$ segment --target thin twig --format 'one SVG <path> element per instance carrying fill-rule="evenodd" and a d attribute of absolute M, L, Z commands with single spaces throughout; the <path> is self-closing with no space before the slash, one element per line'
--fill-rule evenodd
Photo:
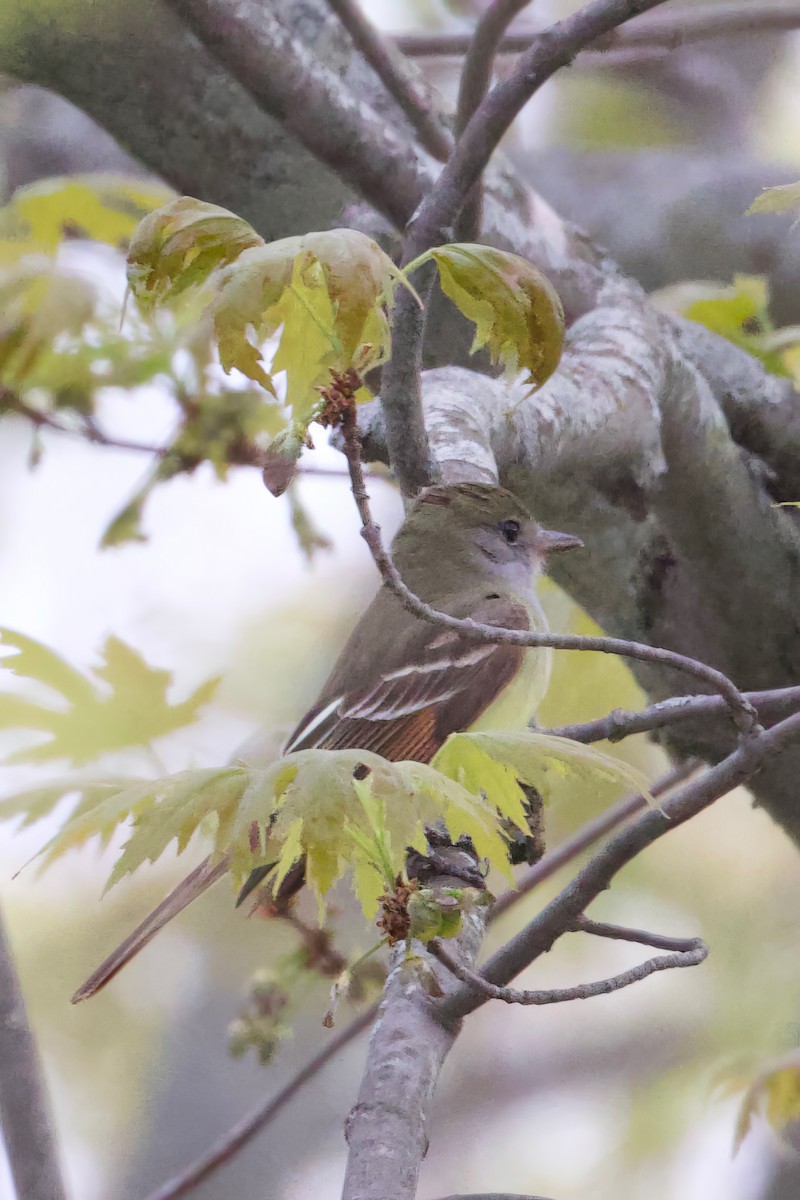
<path fill-rule="evenodd" d="M 436 98 L 432 94 L 432 89 L 423 76 L 407 61 L 394 42 L 384 36 L 366 17 L 356 0 L 328 0 L 329 6 L 339 18 L 357 48 L 379 77 L 389 93 L 396 101 L 418 135 L 423 146 L 438 160 L 446 161 L 453 147 L 453 137 L 438 115 Z"/>
<path fill-rule="evenodd" d="M 490 982 L 503 986 L 548 950 L 561 935 L 572 927 L 596 897 L 609 887 L 616 874 L 643 850 L 664 835 L 698 814 L 728 792 L 748 781 L 767 762 L 800 737 L 800 714 L 794 714 L 782 722 L 748 740 L 721 762 L 688 783 L 664 801 L 662 809 L 646 812 L 601 847 L 560 894 L 484 964 L 482 974 Z M 460 1019 L 483 1003 L 473 989 L 465 988 L 439 1004 L 442 1021 L 447 1022 Z"/>
<path fill-rule="evenodd" d="M 648 807 L 648 801 L 640 793 L 625 798 L 579 828 L 575 833 L 553 849 L 549 851 L 523 875 L 516 888 L 500 896 L 491 907 L 489 921 L 495 921 L 509 909 L 606 835 Z M 699 760 L 689 759 L 664 775 L 652 785 L 650 790 L 653 797 L 662 796 L 687 779 L 700 765 Z"/>
<path fill-rule="evenodd" d="M 239 1150 L 273 1121 L 302 1088 L 318 1074 L 337 1053 L 373 1024 L 378 1011 L 379 1004 L 375 1003 L 358 1016 L 352 1023 L 326 1041 L 322 1049 L 270 1099 L 258 1105 L 229 1131 L 205 1154 L 150 1195 L 146 1200 L 175 1200 L 184 1195 L 231 1159 Z"/>
<path fill-rule="evenodd" d="M 656 972 L 699 965 L 708 956 L 708 948 L 701 939 L 662 939 L 679 947 L 676 952 L 649 959 L 636 966 L 609 978 L 559 989 L 522 990 L 494 985 L 485 979 L 482 974 L 471 970 L 458 961 L 438 938 L 428 943 L 428 949 L 454 976 L 486 998 L 523 1006 L 543 1006 L 608 994 L 638 982 Z M 655 938 L 659 935 L 647 935 Z"/>
<path fill-rule="evenodd" d="M 494 0 L 482 15 L 470 40 L 460 79 L 455 122 L 456 139 L 460 138 L 473 115 L 486 96 L 491 84 L 495 55 L 505 30 L 516 15 L 530 4 L 530 0 Z M 482 186 L 478 181 L 464 207 L 459 223 L 457 240 L 475 241 L 480 230 L 482 214 Z"/>
<path fill-rule="evenodd" d="M 28 406 L 16 398 L 0 390 L 0 403 L 6 410 L 31 422 L 34 426 L 105 448 L 146 454 L 151 457 L 164 458 L 168 456 L 180 457 L 172 446 L 142 443 L 109 435 L 94 420 L 90 426 L 74 427 L 61 423 L 49 414 Z M 233 467 L 253 466 L 262 469 L 266 460 L 266 451 L 254 443 L 241 441 L 238 450 L 226 457 L 226 465 Z M 317 465 L 303 461 L 296 467 L 295 474 L 315 477 L 345 479 L 349 478 L 348 470 L 337 467 Z M 391 482 L 390 478 L 384 471 L 366 471 L 367 478 Z"/>
<path fill-rule="evenodd" d="M 741 733 L 753 737 L 759 729 L 757 712 L 724 673 L 685 655 L 662 648 L 611 637 L 505 629 L 451 616 L 428 605 L 406 586 L 383 543 L 380 528 L 373 520 L 363 474 L 360 443 L 355 419 L 351 418 L 342 424 L 343 446 L 350 473 L 352 491 L 362 523 L 362 533 L 384 582 L 397 597 L 407 611 L 424 620 L 452 629 L 467 638 L 492 644 L 508 644 L 526 647 L 549 647 L 565 650 L 592 651 L 617 655 L 672 668 L 702 680 L 723 696 Z"/>
<path fill-rule="evenodd" d="M 571 926 L 569 932 L 582 932 L 605 939 L 623 941 L 644 945 L 654 948 L 682 953 L 688 952 L 700 943 L 700 939 L 677 938 L 610 923 L 594 921 L 582 915 Z"/>
<path fill-rule="evenodd" d="M 66 1192 L 61 1173 L 51 1111 L 41 1064 L 34 1036 L 29 1024 L 21 988 L 2 919 L 0 914 L 0 1125 L 9 1165 L 17 1196 L 22 1200 L 66 1200 Z"/>
<path fill-rule="evenodd" d="M 508 1193 L 492 1193 L 453 1194 L 447 1197 L 441 1198 L 441 1200 L 548 1200 L 548 1198 L 524 1194 Z"/>
<path fill-rule="evenodd" d="M 516 64 L 509 78 L 492 89 L 475 112 L 459 139 L 455 151 L 423 201 L 413 220 L 405 249 L 406 261 L 414 258 L 446 239 L 446 232 L 457 218 L 467 197 L 487 166 L 494 151 L 520 111 L 538 90 L 562 67 L 569 64 L 578 52 L 594 40 L 665 0 L 593 0 L 585 7 L 537 35 Z"/>
<path fill-rule="evenodd" d="M 616 709 L 605 717 L 589 722 L 550 729 L 546 733 L 587 744 L 602 740 L 617 742 L 631 735 L 665 728 L 689 719 L 695 721 L 717 718 L 725 710 L 726 702 L 721 696 L 705 696 L 674 697 L 654 704 L 638 712 Z M 760 721 L 777 720 L 800 709 L 800 686 L 796 686 L 764 691 L 744 692 L 744 696 L 758 712 Z"/>
<path fill-rule="evenodd" d="M 161 446 L 139 443 L 111 437 L 100 431 L 97 426 L 78 428 L 63 423 L 47 413 L 27 405 L 11 393 L 0 389 L 0 406 L 4 411 L 24 418 L 37 428 L 43 428 L 65 435 L 109 447 L 140 452 L 162 457 L 167 453 L 167 448 Z"/>
<path fill-rule="evenodd" d="M 705 6 L 701 9 L 682 7 L 640 20 L 589 45 L 580 52 L 579 62 L 602 59 L 610 46 L 615 49 L 670 50 L 699 41 L 721 38 L 747 33 L 760 34 L 791 31 L 800 28 L 800 9 L 797 5 L 736 3 L 728 5 Z M 393 42 L 403 53 L 412 57 L 462 57 L 468 53 L 473 35 L 455 32 L 438 34 L 420 33 L 394 35 Z M 502 54 L 519 54 L 529 49 L 538 32 L 508 33 L 499 42 L 498 52 Z"/>

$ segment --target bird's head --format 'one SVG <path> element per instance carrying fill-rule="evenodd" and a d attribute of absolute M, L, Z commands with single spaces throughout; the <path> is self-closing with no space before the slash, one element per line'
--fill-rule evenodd
<path fill-rule="evenodd" d="M 444 579 L 450 566 L 472 569 L 477 578 L 494 577 L 516 591 L 527 591 L 533 578 L 545 569 L 550 554 L 583 545 L 580 539 L 571 535 L 543 529 L 515 496 L 504 488 L 477 482 L 433 486 L 420 493 L 395 540 L 394 553 L 399 570 L 413 589 L 411 575 L 418 575 L 435 583 L 437 575 Z"/>

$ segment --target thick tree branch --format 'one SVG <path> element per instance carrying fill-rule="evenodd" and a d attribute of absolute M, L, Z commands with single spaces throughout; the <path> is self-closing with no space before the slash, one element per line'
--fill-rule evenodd
<path fill-rule="evenodd" d="M 56 1139 L 47 1091 L 35 1039 L 28 1021 L 24 1000 L 3 922 L 0 914 L 0 1125 L 11 1174 L 19 1200 L 66 1200 L 66 1192 L 60 1169 Z"/>
<path fill-rule="evenodd" d="M 695 322 L 677 318 L 670 324 L 677 350 L 705 379 L 723 411 L 735 442 L 763 460 L 769 469 L 767 480 L 774 499 L 794 500 L 800 497 L 800 398 L 792 380 L 767 373 L 755 358 Z"/>
<path fill-rule="evenodd" d="M 435 939 L 428 945 L 429 951 L 457 978 L 482 997 L 523 1006 L 542 1006 L 609 994 L 640 981 L 656 972 L 699 965 L 708 955 L 708 946 L 700 939 L 679 939 L 659 938 L 659 944 L 669 943 L 674 952 L 647 960 L 635 967 L 608 978 L 561 989 L 523 990 L 498 986 L 485 979 L 481 973 L 469 969 L 450 952 L 442 941 Z M 598 932 L 589 928 L 592 923 L 587 922 L 585 928 L 590 932 Z M 628 939 L 645 941 L 643 935 L 638 939 Z"/>
<path fill-rule="evenodd" d="M 431 178 L 424 158 L 412 141 L 403 139 L 365 99 L 358 99 L 295 35 L 272 11 L 257 0 L 240 0 L 234 7 L 226 0 L 167 0 L 170 5 L 195 33 L 211 55 L 224 65 L 253 98 L 312 153 L 356 189 L 385 216 L 400 226 L 421 199 L 420 181 Z"/>
<path fill-rule="evenodd" d="M 436 1017 L 416 972 L 404 963 L 405 946 L 397 946 L 385 989 L 379 1017 L 374 1029 L 358 1099 L 348 1119 L 345 1129 L 349 1152 L 342 1200 L 415 1200 L 419 1171 L 427 1146 L 427 1114 L 444 1061 L 457 1035 L 457 1026 L 444 1026 Z M 483 932 L 483 920 L 478 909 L 466 915 L 455 951 L 466 964 L 474 961 Z"/>
<path fill-rule="evenodd" d="M 96 5 L 76 6 L 70 16 L 70 36 L 66 38 L 57 20 L 45 20 L 41 8 L 12 0 L 14 22 L 9 37 L 0 40 L 0 70 L 15 78 L 56 91 L 89 114 L 135 157 L 181 192 L 199 196 L 232 209 L 250 221 L 268 239 L 327 226 L 352 196 L 336 175 L 302 148 L 208 53 L 164 0 L 104 0 L 102 16 Z M 310 50 L 315 44 L 314 31 L 307 27 L 305 41 Z M 277 0 L 269 7 L 280 11 L 290 6 Z"/>

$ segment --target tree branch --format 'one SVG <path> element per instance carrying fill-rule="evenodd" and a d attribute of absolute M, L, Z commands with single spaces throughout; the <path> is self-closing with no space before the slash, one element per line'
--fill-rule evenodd
<path fill-rule="evenodd" d="M 150 1195 L 147 1200 L 176 1200 L 187 1193 L 225 1164 L 255 1136 L 269 1125 L 304 1086 L 318 1075 L 323 1068 L 347 1045 L 372 1025 L 378 1010 L 378 1004 L 373 1004 L 346 1027 L 328 1039 L 320 1051 L 277 1092 L 275 1096 L 260 1104 L 227 1132 L 209 1151 Z"/>
<path fill-rule="evenodd" d="M 756 6 L 742 3 L 727 5 L 706 5 L 701 9 L 683 7 L 637 21 L 632 26 L 603 36 L 580 52 L 581 63 L 597 59 L 601 61 L 609 49 L 619 50 L 640 49 L 649 51 L 672 50 L 698 41 L 721 38 L 747 33 L 753 34 L 790 31 L 800 28 L 800 7 L 792 4 L 776 4 L 762 3 Z M 393 41 L 403 53 L 416 58 L 433 57 L 461 57 L 469 53 L 472 34 L 457 33 L 418 33 L 394 35 Z M 519 54 L 527 51 L 538 34 L 534 32 L 505 34 L 499 42 L 498 52 L 502 54 Z"/>
<path fill-rule="evenodd" d="M 448 239 L 448 229 L 457 218 L 470 191 L 479 180 L 501 139 L 525 104 L 560 68 L 568 64 L 582 48 L 601 35 L 664 1 L 662 0 L 592 0 L 585 7 L 538 35 L 522 56 L 508 79 L 494 88 L 477 108 L 458 141 L 455 151 L 427 195 L 415 216 L 405 252 L 409 259 Z"/>
<path fill-rule="evenodd" d="M 254 99 L 310 151 L 355 188 L 386 217 L 401 227 L 422 198 L 420 184 L 433 179 L 424 155 L 364 100 L 356 98 L 333 72 L 318 59 L 270 9 L 257 0 L 240 0 L 234 7 L 225 0 L 168 0 L 169 5 L 189 26 L 210 53 L 227 68 Z"/>
<path fill-rule="evenodd" d="M 635 734 L 663 729 L 687 720 L 697 721 L 718 718 L 725 708 L 725 702 L 721 697 L 704 695 L 675 697 L 655 704 L 639 712 L 615 709 L 605 717 L 589 722 L 549 729 L 546 733 L 587 744 L 602 740 L 617 742 Z M 771 690 L 743 693 L 757 711 L 761 721 L 777 720 L 800 709 L 800 686 Z"/>
<path fill-rule="evenodd" d="M 572 836 L 565 839 L 561 844 L 550 850 L 522 876 L 516 887 L 500 896 L 492 906 L 489 916 L 490 923 L 497 919 L 542 883 L 597 842 L 600 838 L 622 825 L 638 813 L 648 808 L 648 802 L 644 796 L 637 794 L 625 798 L 579 828 Z M 685 780 L 698 769 L 699 761 L 690 759 L 676 767 L 656 781 L 649 790 L 654 798 L 665 795 Z"/>
<path fill-rule="evenodd" d="M 480 17 L 470 41 L 460 78 L 455 121 L 456 138 L 460 139 L 475 112 L 483 101 L 491 84 L 495 55 L 503 34 L 513 18 L 529 4 L 531 0 L 494 0 Z M 457 240 L 475 241 L 479 233 L 482 219 L 482 189 L 479 182 L 473 190 L 460 217 Z"/>
<path fill-rule="evenodd" d="M 382 409 L 387 448 L 391 465 L 404 495 L 410 497 L 435 480 L 435 470 L 424 420 L 419 385 L 426 314 L 409 290 L 401 286 L 396 296 L 392 331 L 392 356 L 382 369 L 381 377 L 384 394 Z M 435 274 L 434 263 L 427 263 L 418 271 L 415 282 L 424 305 L 429 301 Z"/>
<path fill-rule="evenodd" d="M 0 913 L 0 1125 L 13 1181 L 19 1200 L 66 1200 L 66 1192 L 59 1165 L 57 1144 L 43 1072 L 33 1033 L 28 1021 L 24 1000 L 3 921 Z"/>
<path fill-rule="evenodd" d="M 493 89 L 480 104 L 465 127 L 448 162 L 423 199 L 405 235 L 403 247 L 403 263 L 409 262 L 434 246 L 452 239 L 454 226 L 471 191 L 478 183 L 501 139 L 525 103 L 561 67 L 569 63 L 582 45 L 663 0 L 592 0 L 585 8 L 538 36 L 533 46 L 522 56 L 510 78 Z M 394 353 L 382 383 L 383 402 L 392 411 L 406 410 L 414 416 L 412 427 L 418 427 L 422 404 L 418 372 L 411 377 L 407 367 L 397 368 L 397 358 L 401 347 L 413 365 L 421 360 L 424 319 L 413 313 L 407 299 L 396 309 L 392 330 Z"/>
<path fill-rule="evenodd" d="M 391 40 L 386 38 L 366 17 L 356 0 L 328 0 L 331 9 L 338 16 L 357 48 L 376 73 L 389 93 L 394 98 L 416 132 L 423 147 L 438 160 L 447 161 L 453 146 L 453 135 L 440 117 L 441 101 L 437 100 L 424 76 L 414 68 Z"/>
<path fill-rule="evenodd" d="M 670 943 L 676 952 L 647 960 L 635 967 L 608 978 L 592 982 L 559 989 L 521 990 L 492 984 L 481 974 L 471 970 L 455 958 L 438 938 L 428 944 L 429 951 L 458 979 L 486 999 L 497 999 L 509 1004 L 525 1006 L 541 1006 L 608 994 L 638 982 L 658 971 L 700 965 L 708 955 L 708 946 L 700 939 L 679 939 L 659 938 L 660 943 Z M 589 922 L 583 927 L 589 932 L 597 932 L 589 929 Z M 640 939 L 658 936 L 642 934 Z"/>
<path fill-rule="evenodd" d="M 484 964 L 482 974 L 489 982 L 503 986 L 549 949 L 562 933 L 569 929 L 598 895 L 610 886 L 612 880 L 623 867 L 657 839 L 699 813 L 732 789 L 748 781 L 756 771 L 800 737 L 800 714 L 795 714 L 749 740 L 715 767 L 710 768 L 664 801 L 661 809 L 648 811 L 604 845 L 578 873 L 565 889 L 526 926 Z M 485 1002 L 466 987 L 440 1004 L 441 1018 L 445 1024 L 462 1018 Z"/>
<path fill-rule="evenodd" d="M 405 962 L 405 945 L 398 945 L 386 984 L 378 1020 L 374 1028 L 358 1099 L 345 1125 L 349 1154 L 342 1200 L 415 1200 L 420 1167 L 427 1147 L 427 1115 L 442 1066 L 457 1036 L 459 1024 L 446 1025 L 438 1020 L 417 974 Z M 465 915 L 456 951 L 468 964 L 475 959 L 484 928 L 481 910 L 475 909 Z"/>
<path fill-rule="evenodd" d="M 647 931 L 611 923 L 597 921 L 581 916 L 575 921 L 567 932 L 584 932 L 593 936 L 610 940 L 624 941 L 669 951 L 680 952 L 688 952 L 701 943 L 701 939 L 691 938 L 676 938 Z"/>

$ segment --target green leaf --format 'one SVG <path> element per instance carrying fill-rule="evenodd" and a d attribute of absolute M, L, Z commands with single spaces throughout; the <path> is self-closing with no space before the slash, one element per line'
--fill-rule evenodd
<path fill-rule="evenodd" d="M 388 313 L 397 283 L 408 285 L 403 274 L 373 240 L 356 231 L 343 229 L 310 233 L 266 244 L 244 220 L 227 210 L 184 197 L 149 215 L 137 230 L 128 255 L 129 288 L 145 311 L 201 293 L 206 313 L 213 319 L 222 365 L 227 372 L 236 369 L 274 395 L 273 374 L 285 372 L 287 401 L 295 424 L 306 426 L 319 403 L 315 388 L 327 379 L 331 368 L 343 372 L 355 364 L 362 373 L 388 359 L 390 339 Z M 265 368 L 261 347 L 273 334 L 279 339 L 271 372 Z"/>
<path fill-rule="evenodd" d="M 520 828 L 525 829 L 524 796 L 516 781 L 520 781 L 536 788 L 545 800 L 551 800 L 564 784 L 589 786 L 595 792 L 599 783 L 609 784 L 616 788 L 630 788 L 641 793 L 655 806 L 647 781 L 640 773 L 621 760 L 605 754 L 590 746 L 530 729 L 514 732 L 476 732 L 451 735 L 434 758 L 433 766 L 470 789 L 480 789 L 502 814 Z"/>
<path fill-rule="evenodd" d="M 166 186 L 120 175 L 100 173 L 92 175 L 54 177 L 43 179 L 17 190 L 0 212 L 0 237 L 24 243 L 25 247 L 54 252 L 65 237 L 82 237 L 116 246 L 125 244 L 145 214 L 162 205 L 174 194 Z"/>
<path fill-rule="evenodd" d="M 142 517 L 143 507 L 149 494 L 149 489 L 137 493 L 110 522 L 103 533 L 100 544 L 101 549 L 107 549 L 133 542 L 143 542 L 147 540 L 142 528 Z"/>
<path fill-rule="evenodd" d="M 62 269 L 45 256 L 28 256 L 0 275 L 0 381 L 14 391 L 27 381 L 42 359 L 52 355 L 54 343 L 62 339 L 81 336 L 94 313 L 97 300 L 96 290 L 91 283 Z"/>
<path fill-rule="evenodd" d="M 79 765 L 99 756 L 131 746 L 146 746 L 156 739 L 196 721 L 200 709 L 212 699 L 218 685 L 218 678 L 203 683 L 184 701 L 173 705 L 166 697 L 172 682 L 171 672 L 150 667 L 137 652 L 114 636 L 106 641 L 101 665 L 89 676 L 82 675 L 52 651 L 26 636 L 4 629 L 0 631 L 1 642 L 17 650 L 17 654 L 1 664 L 19 676 L 47 686 L 54 692 L 54 707 L 34 703 L 16 693 L 3 695 L 0 705 L 0 729 L 28 729 L 47 736 L 45 741 L 6 757 L 5 764 L 69 759 Z"/>
<path fill-rule="evenodd" d="M 792 373 L 786 359 L 787 354 L 799 339 L 792 334 L 787 345 L 782 336 L 784 331 L 776 331 L 769 314 L 768 283 L 764 277 L 736 275 L 731 286 L 721 286 L 711 282 L 688 282 L 675 285 L 655 294 L 659 303 L 669 311 L 677 311 L 730 341 L 760 360 L 769 371 L 777 375 L 786 376 Z"/>
<path fill-rule="evenodd" d="M 476 327 L 472 352 L 487 346 L 492 362 L 500 363 L 509 375 L 524 371 L 531 387 L 540 387 L 557 367 L 562 351 L 564 332 L 564 316 L 559 297 L 549 280 L 528 261 L 510 253 L 479 244 L 457 243 L 439 247 L 422 256 L 413 266 L 432 258 L 437 265 L 442 289 L 448 297 Z"/>
<path fill-rule="evenodd" d="M 286 401 L 296 425 L 307 426 L 319 404 L 318 386 L 329 379 L 331 369 L 343 366 L 346 361 L 344 347 L 337 334 L 337 312 L 327 284 L 323 265 L 308 250 L 297 253 L 292 264 L 291 280 L 265 318 L 265 332 L 280 328 L 282 332 L 272 365 L 272 374 L 286 373 Z"/>
<path fill-rule="evenodd" d="M 120 793 L 115 800 L 120 810 L 135 814 L 134 829 L 107 881 L 106 890 L 145 861 L 155 862 L 174 840 L 177 844 L 177 853 L 182 853 L 197 830 L 210 815 L 215 816 L 218 824 L 240 801 L 251 780 L 251 773 L 245 769 L 233 767 L 188 771 L 145 785 L 137 785 Z"/>
<path fill-rule="evenodd" d="M 0 626 L 0 648 L 11 648 L 15 654 L 3 657 L 0 661 L 2 667 L 21 678 L 31 679 L 48 687 L 59 693 L 71 704 L 90 704 L 94 696 L 92 686 L 85 676 L 53 651 L 38 641 L 18 631 Z"/>
<path fill-rule="evenodd" d="M 391 763 L 370 752 L 309 750 L 285 756 L 265 768 L 231 767 L 182 772 L 159 780 L 137 780 L 122 786 L 99 782 L 91 785 L 68 780 L 48 794 L 17 797 L 5 815 L 43 813 L 66 792 L 83 790 L 86 799 L 42 850 L 46 863 L 97 835 L 106 841 L 116 827 L 133 817 L 132 831 L 110 876 L 108 887 L 143 863 L 155 861 L 173 841 L 181 853 L 193 835 L 213 817 L 213 851 L 229 855 L 234 879 L 242 881 L 254 867 L 276 861 L 279 881 L 301 856 L 306 859 L 306 878 L 320 903 L 333 884 L 350 869 L 364 909 L 374 913 L 380 892 L 402 872 L 408 845 L 425 847 L 425 826 L 442 819 L 454 840 L 464 833 L 472 837 L 478 852 L 508 872 L 506 849 L 494 805 L 428 766 L 413 762 Z M 113 678 L 131 651 L 115 648 L 106 673 Z"/>
<path fill-rule="evenodd" d="M 318 551 L 331 549 L 333 544 L 330 538 L 315 525 L 307 509 L 301 502 L 297 485 L 293 484 L 289 486 L 288 497 L 290 508 L 290 519 L 301 550 L 309 562 L 313 560 Z"/>
<path fill-rule="evenodd" d="M 781 1135 L 787 1128 L 800 1120 L 800 1054 L 794 1053 L 775 1060 L 750 1084 L 745 1093 L 737 1120 L 734 1138 L 734 1154 L 738 1152 L 757 1115 L 762 1115 L 777 1134 Z"/>
<path fill-rule="evenodd" d="M 190 197 L 181 197 L 151 213 L 139 225 L 131 241 L 128 253 L 128 280 L 130 289 L 140 305 L 146 310 L 158 303 L 172 302 L 188 289 L 204 284 L 215 269 L 235 260 L 243 251 L 255 246 L 263 246 L 263 240 L 247 222 L 225 209 Z"/>
<path fill-rule="evenodd" d="M 390 333 L 387 313 L 395 285 L 406 282 L 402 273 L 373 240 L 355 231 L 343 229 L 288 238 L 247 251 L 219 276 L 219 293 L 213 308 L 222 364 L 227 371 L 235 367 L 270 391 L 274 387 L 271 374 L 266 374 L 259 346 L 276 332 L 280 338 L 271 373 L 286 372 L 287 399 L 294 421 L 305 425 L 318 402 L 314 388 L 328 379 L 330 370 L 346 371 L 356 362 L 361 373 L 386 361 L 390 351 Z M 249 327 L 254 331 L 255 343 L 246 335 Z"/>
<path fill-rule="evenodd" d="M 747 215 L 763 213 L 783 213 L 800 207 L 800 182 L 776 186 L 765 189 L 755 200 L 747 211 Z"/>
<path fill-rule="evenodd" d="M 103 779 L 89 779 L 73 776 L 54 781 L 44 786 L 31 788 L 5 797 L 0 803 L 0 821 L 10 820 L 19 816 L 24 816 L 20 828 L 28 827 L 52 813 L 61 801 L 73 795 L 76 800 L 70 819 L 76 816 L 78 812 L 96 809 L 103 800 L 116 793 L 131 781 L 122 777 L 110 777 Z"/>

